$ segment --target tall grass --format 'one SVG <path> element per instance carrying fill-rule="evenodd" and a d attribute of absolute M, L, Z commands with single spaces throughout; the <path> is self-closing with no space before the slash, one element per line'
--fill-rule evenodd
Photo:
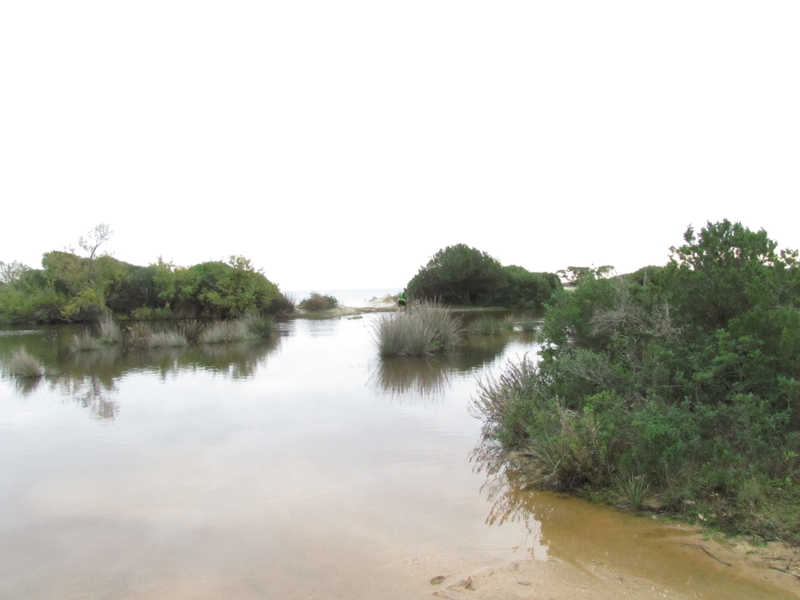
<path fill-rule="evenodd" d="M 383 357 L 398 356 L 422 356 L 455 349 L 461 334 L 462 328 L 461 320 L 448 309 L 429 302 L 424 302 L 414 306 L 409 312 L 382 315 L 377 321 L 373 333 L 379 353 Z"/>
<path fill-rule="evenodd" d="M 121 340 L 122 334 L 119 326 L 109 314 L 100 319 L 98 324 L 99 334 L 99 342 L 107 344 L 117 343 Z"/>
<path fill-rule="evenodd" d="M 151 348 L 182 347 L 188 344 L 186 337 L 177 331 L 152 332 L 147 345 Z"/>
<path fill-rule="evenodd" d="M 266 338 L 273 335 L 275 328 L 275 319 L 271 315 L 250 311 L 242 319 L 248 331 L 253 337 L 262 338 Z"/>
<path fill-rule="evenodd" d="M 153 333 L 152 329 L 147 325 L 143 323 L 135 323 L 125 330 L 127 344 L 136 348 L 145 348 L 149 347 L 150 339 Z"/>
<path fill-rule="evenodd" d="M 192 319 L 184 321 L 179 325 L 178 330 L 186 337 L 187 341 L 193 343 L 199 341 L 207 325 L 201 321 Z"/>
<path fill-rule="evenodd" d="M 251 339 L 255 337 L 250 331 L 247 324 L 244 320 L 239 320 L 235 321 L 221 321 L 215 322 L 208 326 L 203 332 L 200 337 L 200 342 L 205 344 L 226 343 Z"/>
<path fill-rule="evenodd" d="M 7 369 L 10 374 L 17 377 L 28 378 L 37 378 L 43 376 L 43 367 L 40 361 L 28 353 L 25 348 L 21 348 L 13 352 L 7 363 Z"/>

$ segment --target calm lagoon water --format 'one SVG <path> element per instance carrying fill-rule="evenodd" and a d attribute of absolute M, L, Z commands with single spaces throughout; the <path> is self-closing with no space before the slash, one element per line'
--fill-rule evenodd
<path fill-rule="evenodd" d="M 484 338 L 451 359 L 380 360 L 370 337 L 374 314 L 363 318 L 283 322 L 278 339 L 270 343 L 125 353 L 117 348 L 71 354 L 65 346 L 73 331 L 63 327 L 7 332 L 0 339 L 0 353 L 22 345 L 45 361 L 47 376 L 37 384 L 25 385 L 5 377 L 0 392 L 0 598 L 70 598 L 291 597 L 378 597 L 406 597 L 423 589 L 409 583 L 409 570 L 420 569 L 419 581 L 427 585 L 428 571 L 451 554 L 476 561 L 501 560 L 539 545 L 536 533 L 520 521 L 501 526 L 485 523 L 491 507 L 481 489 L 486 476 L 475 472 L 469 457 L 480 437 L 480 423 L 466 410 L 478 376 L 496 370 L 506 357 L 533 350 L 533 343 L 516 338 Z"/>
<path fill-rule="evenodd" d="M 506 360 L 537 350 L 531 338 L 477 336 L 452 357 L 417 360 L 380 360 L 370 335 L 377 313 L 358 318 L 280 323 L 280 335 L 268 343 L 224 345 L 128 353 L 118 348 L 76 353 L 66 347 L 76 329 L 57 327 L 0 331 L 0 361 L 21 345 L 45 362 L 45 378 L 28 383 L 5 376 L 0 381 L 0 598 L 17 600 L 234 598 L 239 599 L 430 598 L 430 579 L 523 560 L 554 558 L 574 564 L 582 573 L 599 561 L 687 594 L 669 597 L 777 598 L 773 588 L 756 587 L 675 540 L 676 530 L 556 495 L 522 492 L 507 472 L 490 477 L 475 458 L 482 424 L 467 412 L 477 379 L 498 373 Z"/>

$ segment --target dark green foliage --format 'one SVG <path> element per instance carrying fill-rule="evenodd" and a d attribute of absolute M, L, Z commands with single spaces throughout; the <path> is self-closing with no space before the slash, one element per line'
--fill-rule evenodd
<path fill-rule="evenodd" d="M 316 292 L 312 292 L 309 297 L 305 299 L 298 304 L 298 307 L 302 310 L 310 312 L 316 312 L 333 309 L 338 307 L 338 300 L 334 297 L 330 295 L 323 295 Z"/>
<path fill-rule="evenodd" d="M 623 497 L 629 506 L 641 504 L 642 496 L 652 495 L 666 508 L 690 518 L 701 512 L 722 528 L 787 539 L 796 536 L 798 464 L 797 460 L 800 347 L 800 277 L 795 252 L 779 252 L 763 231 L 755 234 L 739 224 L 725 222 L 709 225 L 697 235 L 689 228 L 684 246 L 673 250 L 673 258 L 665 268 L 649 267 L 627 276 L 607 279 L 585 272 L 574 292 L 563 294 L 547 312 L 541 336 L 543 347 L 539 364 L 511 367 L 513 385 L 485 385 L 477 405 L 487 425 L 486 434 L 500 440 L 506 447 L 522 449 L 533 458 L 541 485 L 563 489 L 606 490 L 610 498 Z"/>
<path fill-rule="evenodd" d="M 548 273 L 532 273 L 521 267 L 515 266 L 503 267 L 499 261 L 485 252 L 460 244 L 439 250 L 408 284 L 408 295 L 414 299 L 437 299 L 443 303 L 452 305 L 501 306 L 515 308 L 541 308 L 562 287 L 557 275 Z"/>
<path fill-rule="evenodd" d="M 505 307 L 530 309 L 535 308 L 541 308 L 550 301 L 556 292 L 562 289 L 562 285 L 558 276 L 552 273 L 537 273 L 528 271 L 522 267 L 512 265 L 502 267 L 504 278 L 494 298 L 494 304 Z"/>
<path fill-rule="evenodd" d="M 121 317 L 136 318 L 188 318 L 201 317 L 221 319 L 235 318 L 251 311 L 271 311 L 273 302 L 278 301 L 277 309 L 287 304 L 275 286 L 244 257 L 232 256 L 228 262 L 207 262 L 186 269 L 161 261 L 147 267 L 135 266 L 107 256 L 83 258 L 67 252 L 53 251 L 43 255 L 42 270 L 16 269 L 9 282 L 0 284 L 0 323 L 26 323 L 87 322 L 96 321 L 109 311 Z"/>
<path fill-rule="evenodd" d="M 281 292 L 270 304 L 267 310 L 268 313 L 274 315 L 284 315 L 293 313 L 296 308 L 296 303 L 294 297 Z"/>
<path fill-rule="evenodd" d="M 467 305 L 487 305 L 491 303 L 495 294 L 503 280 L 503 271 L 500 262 L 486 253 L 462 244 L 452 245 L 437 252 L 409 283 L 407 287 L 409 295 L 414 299 L 435 298 L 446 304 Z"/>

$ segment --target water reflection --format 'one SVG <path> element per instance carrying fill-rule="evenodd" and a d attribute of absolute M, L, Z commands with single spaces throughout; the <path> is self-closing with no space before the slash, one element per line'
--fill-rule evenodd
<path fill-rule="evenodd" d="M 480 490 L 485 493 L 491 506 L 486 519 L 487 524 L 500 526 L 508 522 L 518 522 L 524 525 L 529 534 L 530 545 L 528 549 L 536 560 L 547 560 L 549 547 L 543 541 L 542 532 L 543 514 L 537 514 L 537 507 L 547 510 L 543 504 L 538 504 L 533 500 L 531 492 L 527 490 L 527 482 L 523 474 L 498 444 L 484 442 L 474 449 L 470 458 L 475 465 L 475 471 L 486 475 L 486 479 Z"/>
<path fill-rule="evenodd" d="M 375 365 L 371 378 L 372 385 L 380 392 L 393 398 L 435 400 L 444 396 L 449 389 L 454 373 L 465 373 L 476 372 L 486 365 L 496 360 L 500 356 L 510 340 L 509 335 L 488 337 L 484 336 L 466 336 L 458 350 L 447 354 L 427 357 L 403 357 L 391 358 L 381 357 Z"/>
<path fill-rule="evenodd" d="M 403 357 L 399 358 L 382 358 L 378 363 L 372 378 L 381 392 L 392 397 L 398 397 L 402 395 L 409 395 L 434 400 L 441 397 L 449 388 L 451 377 L 452 364 L 450 360 L 439 358 Z"/>
<path fill-rule="evenodd" d="M 206 370 L 237 380 L 251 378 L 269 355 L 279 348 L 283 334 L 261 341 L 203 345 L 173 348 L 134 349 L 118 344 L 105 346 L 95 350 L 72 351 L 69 344 L 75 327 L 51 328 L 37 330 L 5 331 L 0 337 L 0 356 L 7 356 L 22 345 L 45 364 L 45 376 L 37 378 L 7 377 L 18 394 L 25 396 L 31 395 L 45 384 L 52 390 L 71 398 L 97 418 L 104 421 L 114 419 L 119 410 L 118 402 L 114 400 L 119 380 L 129 374 L 147 371 L 157 373 L 162 380 L 181 371 Z"/>
<path fill-rule="evenodd" d="M 470 459 L 475 465 L 475 472 L 485 474 L 486 480 L 480 490 L 487 494 L 487 499 L 492 505 L 486 520 L 487 523 L 501 525 L 506 522 L 527 521 L 535 516 L 531 513 L 528 496 L 524 494 L 528 489 L 528 481 L 519 467 L 502 448 L 499 444 L 484 441 L 472 452 Z"/>

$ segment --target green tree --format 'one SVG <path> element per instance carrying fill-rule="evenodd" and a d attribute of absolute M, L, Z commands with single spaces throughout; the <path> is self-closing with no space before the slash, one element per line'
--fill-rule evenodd
<path fill-rule="evenodd" d="M 486 253 L 463 244 L 457 244 L 438 251 L 408 284 L 407 289 L 411 298 L 437 298 L 448 304 L 469 305 L 486 305 L 491 303 L 503 282 L 504 274 L 500 262 Z"/>
<path fill-rule="evenodd" d="M 512 265 L 502 267 L 504 280 L 494 300 L 496 305 L 513 308 L 541 308 L 552 299 L 555 293 L 563 288 L 558 275 L 551 273 L 539 273 L 531 272 L 521 266 Z"/>
<path fill-rule="evenodd" d="M 18 280 L 25 272 L 30 270 L 30 267 L 17 261 L 14 261 L 7 263 L 0 261 L 0 284 L 9 284 Z"/>

